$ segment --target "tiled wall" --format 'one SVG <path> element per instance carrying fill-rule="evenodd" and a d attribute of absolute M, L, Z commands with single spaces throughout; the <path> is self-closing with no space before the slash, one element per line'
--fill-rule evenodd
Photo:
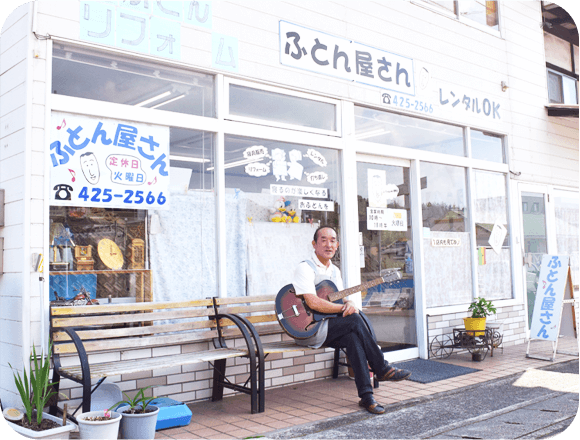
<path fill-rule="evenodd" d="M 109 377 L 107 382 L 118 384 L 122 391 L 132 396 L 142 387 L 153 386 L 145 392 L 147 396 L 167 397 L 183 402 L 210 399 L 212 392 L 213 369 L 207 362 L 184 366 Z M 268 355 L 265 364 L 265 381 L 266 389 L 301 382 L 331 377 L 334 360 L 334 349 L 318 349 L 312 350 Z M 89 356 L 89 361 L 98 362 L 132 359 L 148 358 L 152 356 L 162 356 L 208 349 L 208 344 L 189 344 L 187 345 L 128 351 L 123 353 Z M 249 367 L 247 358 L 228 359 L 226 373 L 230 381 L 243 385 L 248 377 Z M 82 401 L 82 389 L 78 384 L 62 378 L 60 391 L 70 399 L 61 401 L 61 406 L 66 402 L 69 408 L 76 408 Z M 263 342 L 272 342 L 290 338 L 285 335 L 277 334 L 261 338 Z M 244 346 L 244 342 L 241 338 L 228 346 Z M 72 359 L 62 361 L 63 366 L 76 362 Z M 235 394 L 232 390 L 224 389 L 224 396 Z M 346 367 L 340 367 L 340 374 L 346 373 Z"/>
<path fill-rule="evenodd" d="M 523 305 L 517 305 L 502 308 L 498 308 L 496 315 L 491 316 L 487 318 L 487 322 L 500 324 L 500 331 L 503 337 L 503 345 L 507 346 L 520 344 L 525 342 L 526 333 L 525 326 L 525 310 Z M 467 311 L 463 312 L 441 315 L 428 316 L 428 338 L 429 344 L 437 335 L 444 335 L 448 334 L 452 336 L 454 328 L 463 327 L 463 318 L 468 317 L 470 314 Z"/>

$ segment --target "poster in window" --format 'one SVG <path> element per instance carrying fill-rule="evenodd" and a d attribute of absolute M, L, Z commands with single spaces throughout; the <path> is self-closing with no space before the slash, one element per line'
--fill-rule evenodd
<path fill-rule="evenodd" d="M 169 205 L 169 127 L 57 112 L 53 112 L 51 120 L 50 159 L 50 200 L 53 205 L 110 208 L 155 209 L 167 209 Z"/>

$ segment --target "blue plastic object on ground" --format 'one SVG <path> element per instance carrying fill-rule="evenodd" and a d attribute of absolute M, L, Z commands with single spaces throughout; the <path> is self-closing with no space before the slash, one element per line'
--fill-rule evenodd
<path fill-rule="evenodd" d="M 160 408 L 156 426 L 156 430 L 171 428 L 181 426 L 186 426 L 191 422 L 192 413 L 186 404 L 169 398 L 157 398 L 149 404 Z"/>

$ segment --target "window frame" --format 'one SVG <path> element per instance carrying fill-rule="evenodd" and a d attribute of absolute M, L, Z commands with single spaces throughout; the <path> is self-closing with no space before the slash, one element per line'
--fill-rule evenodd
<path fill-rule="evenodd" d="M 49 53 L 46 75 L 46 82 L 51 85 L 47 90 L 47 100 L 51 97 L 61 97 L 63 96 L 87 102 L 120 105 L 131 108 L 131 111 L 140 111 L 141 109 L 158 110 L 153 107 L 139 107 L 135 105 L 115 103 L 110 101 L 104 101 L 67 95 L 54 94 L 52 80 L 53 71 L 54 45 L 58 44 L 75 48 L 79 51 L 90 55 L 93 53 L 128 59 L 133 63 L 145 65 L 152 64 L 165 67 L 171 70 L 191 72 L 212 77 L 213 95 L 213 111 L 211 116 L 196 115 L 165 110 L 160 111 L 176 115 L 181 115 L 192 116 L 207 119 L 217 120 L 218 116 L 217 102 L 219 97 L 217 92 L 218 84 L 218 73 L 213 71 L 170 59 L 160 59 L 152 55 L 130 52 L 114 47 L 105 47 L 77 40 L 73 41 L 53 36 L 47 46 L 47 54 Z"/>
<path fill-rule="evenodd" d="M 297 91 L 287 88 L 280 88 L 259 83 L 241 80 L 229 77 L 224 77 L 223 82 L 223 91 L 224 95 L 223 104 L 223 115 L 224 119 L 238 122 L 255 124 L 277 128 L 296 130 L 307 133 L 311 133 L 338 137 L 342 137 L 342 112 L 341 101 L 336 99 L 328 98 Z M 273 121 L 269 121 L 257 118 L 236 115 L 230 114 L 230 85 L 236 85 L 267 92 L 276 93 L 282 95 L 305 99 L 312 101 L 330 104 L 335 106 L 335 118 L 334 122 L 336 127 L 335 131 L 302 126 L 293 124 Z"/>
<path fill-rule="evenodd" d="M 578 78 L 571 74 L 564 73 L 563 71 L 557 70 L 551 67 L 547 66 L 546 69 L 546 84 L 548 95 L 548 103 L 550 104 L 579 105 L 579 83 Z M 564 102 L 552 102 L 550 93 L 549 78 L 550 74 L 560 77 L 560 84 L 561 86 L 560 91 Z M 576 98 L 576 102 L 565 102 L 564 85 L 563 79 L 566 78 L 574 81 L 576 92 L 575 96 Z"/>
<path fill-rule="evenodd" d="M 456 0 L 454 0 L 455 5 L 454 12 L 447 10 L 442 7 L 438 7 L 423 0 L 408 0 L 417 6 L 422 7 L 446 17 L 457 21 L 461 23 L 483 31 L 495 36 L 502 38 L 502 25 L 501 4 L 500 0 L 496 0 L 498 7 L 497 13 L 498 15 L 498 28 L 497 30 L 485 25 L 481 24 L 474 20 L 461 16 L 461 10 L 456 6 L 460 6 L 461 2 Z"/>

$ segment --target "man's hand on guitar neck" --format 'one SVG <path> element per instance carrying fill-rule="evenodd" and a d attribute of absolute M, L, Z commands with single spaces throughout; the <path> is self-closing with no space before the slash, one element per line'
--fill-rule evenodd
<path fill-rule="evenodd" d="M 341 313 L 345 317 L 350 315 L 354 313 L 358 313 L 358 310 L 352 301 L 345 301 L 344 304 L 330 302 L 317 296 L 316 294 L 304 294 L 303 296 L 306 303 L 308 307 L 320 313 L 331 314 L 337 314 Z"/>

